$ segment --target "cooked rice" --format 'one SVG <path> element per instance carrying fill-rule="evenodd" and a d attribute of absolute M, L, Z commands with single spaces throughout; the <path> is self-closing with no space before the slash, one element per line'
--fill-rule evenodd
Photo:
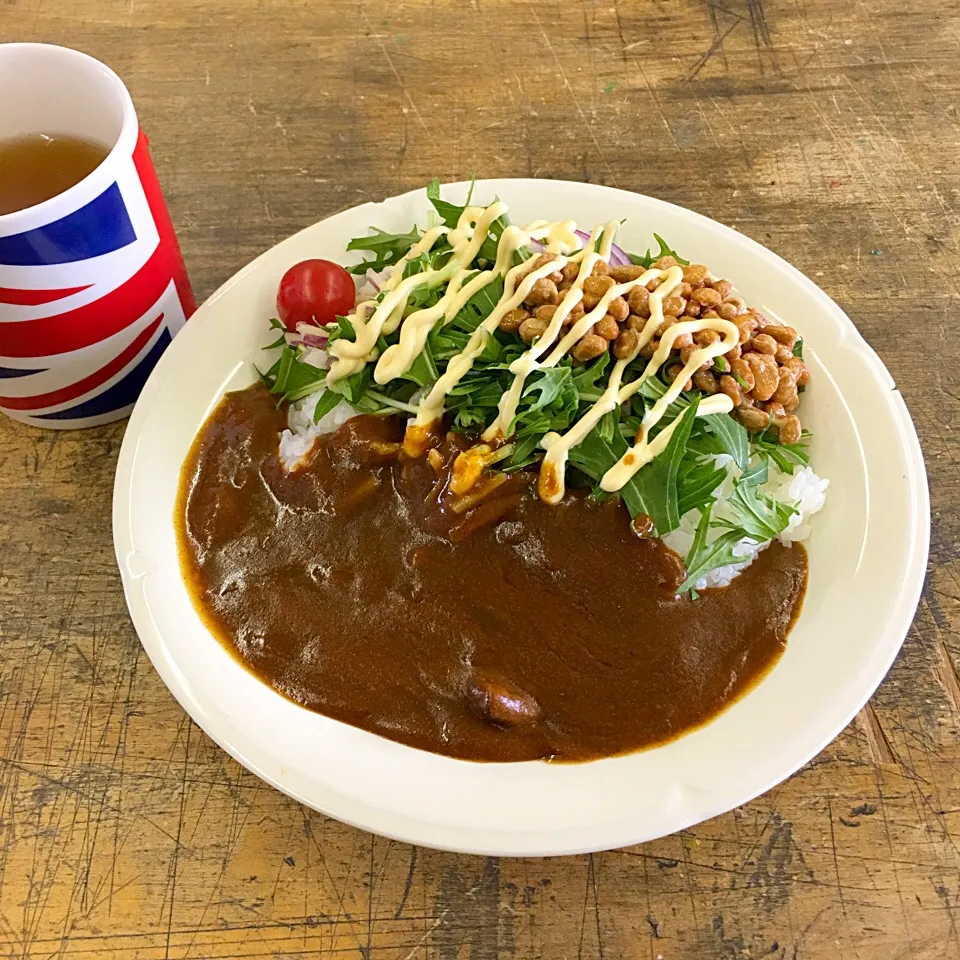
<path fill-rule="evenodd" d="M 797 511 L 779 538 L 786 546 L 807 539 L 810 533 L 809 518 L 823 507 L 829 481 L 818 476 L 811 468 L 798 466 L 792 474 L 784 473 L 771 461 L 767 481 L 759 488 L 761 492 L 778 501 L 795 507 Z M 726 565 L 712 570 L 695 584 L 696 590 L 725 585 L 750 564 L 757 554 L 771 542 L 758 543 L 745 537 L 732 549 L 735 554 L 744 558 L 744 563 Z M 728 504 L 734 490 L 733 482 L 737 472 L 730 457 L 722 455 L 715 458 L 718 464 L 728 468 L 728 476 L 716 493 L 717 500 L 712 510 L 712 519 L 737 522 L 737 515 Z M 679 528 L 663 537 L 664 542 L 682 556 L 686 556 L 692 546 L 700 515 L 699 510 L 693 510 L 684 515 Z M 722 528 L 713 528 L 708 535 L 708 542 L 712 542 L 724 532 Z"/>
<path fill-rule="evenodd" d="M 321 394 L 317 393 L 290 405 L 288 411 L 288 429 L 284 430 L 280 437 L 279 456 L 287 470 L 294 470 L 310 452 L 316 438 L 324 434 L 333 432 L 346 421 L 358 413 L 345 399 L 315 423 L 312 419 Z"/>

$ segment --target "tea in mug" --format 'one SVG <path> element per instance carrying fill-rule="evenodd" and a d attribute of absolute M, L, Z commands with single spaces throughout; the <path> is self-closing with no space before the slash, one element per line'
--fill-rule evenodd
<path fill-rule="evenodd" d="M 53 198 L 78 183 L 93 171 L 108 155 L 109 149 L 101 144 L 84 138 L 68 135 L 31 134 L 9 139 L 0 139 L 0 215 L 12 213 Z"/>

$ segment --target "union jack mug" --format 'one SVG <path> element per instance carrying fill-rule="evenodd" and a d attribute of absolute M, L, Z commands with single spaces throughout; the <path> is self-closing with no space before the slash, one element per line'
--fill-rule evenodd
<path fill-rule="evenodd" d="M 196 307 L 172 225 L 130 95 L 119 77 L 102 63 L 76 50 L 44 44 L 0 43 L 0 140 L 38 133 L 80 137 L 109 146 L 109 154 L 93 172 L 54 198 L 0 217 L 0 409 L 14 419 L 37 426 L 66 429 L 99 425 L 126 417 L 160 355 Z"/>

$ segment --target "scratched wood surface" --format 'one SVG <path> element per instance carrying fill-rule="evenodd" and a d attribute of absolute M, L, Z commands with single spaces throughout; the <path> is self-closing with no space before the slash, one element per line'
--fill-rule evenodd
<path fill-rule="evenodd" d="M 960 491 L 955 428 L 960 424 L 960 339 L 949 333 L 958 311 L 958 205 L 960 201 L 960 3 L 931 0 L 762 0 L 526 3 L 507 0 L 311 3 L 306 0 L 71 0 L 3 0 L 0 37 L 72 44 L 113 64 L 132 88 L 200 299 L 267 246 L 325 215 L 441 178 L 524 175 L 588 180 L 655 194 L 735 226 L 791 260 L 838 300 L 886 362 L 912 410 L 927 459 L 933 499 L 933 537 L 928 587 L 902 653 L 867 711 L 811 764 L 765 797 L 678 836 L 623 851 L 555 860 L 479 859 L 416 849 L 370 836 L 306 810 L 262 784 L 216 748 L 182 712 L 143 655 L 124 606 L 109 533 L 112 475 L 124 425 L 61 435 L 0 423 L 0 957 L 132 960 L 344 956 L 373 960 L 532 958 L 859 958 L 865 960 L 960 958 L 956 921 L 960 891 L 960 691 L 954 665 L 960 654 Z"/>

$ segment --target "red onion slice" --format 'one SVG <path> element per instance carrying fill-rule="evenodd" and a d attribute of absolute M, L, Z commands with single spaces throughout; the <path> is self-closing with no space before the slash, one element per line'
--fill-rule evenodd
<path fill-rule="evenodd" d="M 614 243 L 611 247 L 611 251 L 609 261 L 611 265 L 618 266 L 627 266 L 631 264 L 631 260 L 624 250 Z"/>
<path fill-rule="evenodd" d="M 609 259 L 609 264 L 613 266 L 626 266 L 632 264 L 629 256 L 617 244 L 612 244 Z M 575 230 L 577 236 L 581 238 L 585 245 L 590 239 L 590 234 L 580 230 Z"/>
<path fill-rule="evenodd" d="M 297 331 L 286 335 L 288 343 L 308 347 L 322 349 L 326 347 L 328 339 L 327 331 L 323 327 L 301 322 L 297 324 Z"/>
<path fill-rule="evenodd" d="M 323 326 L 312 324 L 310 324 L 303 322 L 298 323 L 296 328 L 298 333 L 306 335 L 308 334 L 320 337 L 326 338 L 328 334 L 326 328 Z"/>

